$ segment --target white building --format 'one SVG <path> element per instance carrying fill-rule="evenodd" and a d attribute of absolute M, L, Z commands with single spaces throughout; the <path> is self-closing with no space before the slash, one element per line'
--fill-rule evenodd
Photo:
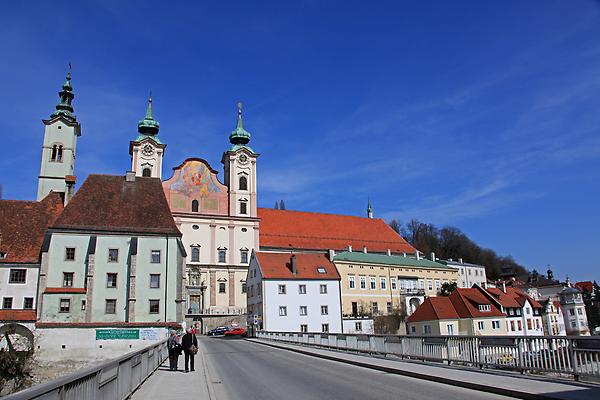
<path fill-rule="evenodd" d="M 523 336 L 544 336 L 544 326 L 542 316 L 543 306 L 521 290 L 516 288 L 503 286 L 502 288 L 488 288 L 486 291 L 497 300 L 506 316 L 506 330 L 508 335 Z"/>
<path fill-rule="evenodd" d="M 469 288 L 474 286 L 472 285 L 478 285 L 485 288 L 487 280 L 486 275 L 485 266 L 463 262 L 463 258 L 459 258 L 457 262 L 451 259 L 447 260 L 436 260 L 436 261 L 458 269 L 460 278 L 459 283 L 459 287 L 464 288 Z"/>
<path fill-rule="evenodd" d="M 587 317 L 581 292 L 577 289 L 571 286 L 567 280 L 567 286 L 559 294 L 561 307 L 563 311 L 564 323 L 567 335 L 585 336 L 590 335 L 590 331 L 587 321 Z"/>
<path fill-rule="evenodd" d="M 248 291 L 248 315 L 250 323 L 258 329 L 283 332 L 323 332 L 342 333 L 342 320 L 340 298 L 340 277 L 334 264 L 323 253 L 301 253 L 297 254 L 281 253 L 253 252 L 247 277 Z"/>

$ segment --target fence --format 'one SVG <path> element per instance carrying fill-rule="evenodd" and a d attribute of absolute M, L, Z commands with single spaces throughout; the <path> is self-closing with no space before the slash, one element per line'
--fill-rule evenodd
<path fill-rule="evenodd" d="M 316 346 L 339 350 L 385 355 L 391 355 L 406 359 L 442 362 L 486 368 L 510 369 L 524 372 L 552 372 L 572 375 L 576 380 L 581 376 L 600 377 L 600 338 L 590 337 L 563 337 L 551 336 L 529 337 L 503 336 L 407 336 L 281 332 L 273 332 L 259 331 L 256 336 L 260 338 L 299 344 Z"/>
<path fill-rule="evenodd" d="M 58 400 L 69 400 L 92 399 L 99 400 L 126 399 L 157 369 L 169 355 L 165 340 L 140 350 L 132 352 L 121 357 L 87 368 L 75 373 L 44 383 L 37 385 L 25 390 L 3 398 L 3 400 L 27 400 L 31 399 Z"/>

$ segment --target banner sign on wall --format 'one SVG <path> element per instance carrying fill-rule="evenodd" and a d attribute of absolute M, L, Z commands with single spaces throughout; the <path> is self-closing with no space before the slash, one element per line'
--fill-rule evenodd
<path fill-rule="evenodd" d="M 96 340 L 113 340 L 136 339 L 140 339 L 140 329 L 96 329 Z"/>

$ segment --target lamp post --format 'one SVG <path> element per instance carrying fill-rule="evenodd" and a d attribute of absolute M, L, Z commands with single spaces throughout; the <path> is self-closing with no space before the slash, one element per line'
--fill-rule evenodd
<path fill-rule="evenodd" d="M 200 311 L 201 317 L 200 316 L 201 326 L 201 333 L 204 334 L 204 323 L 202 315 L 204 314 L 204 294 L 207 287 L 204 282 L 205 281 L 202 281 L 200 286 L 201 296 L 201 307 Z"/>

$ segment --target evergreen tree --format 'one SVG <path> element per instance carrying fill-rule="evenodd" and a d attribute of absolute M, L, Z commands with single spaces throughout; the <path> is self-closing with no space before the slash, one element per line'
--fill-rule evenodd
<path fill-rule="evenodd" d="M 277 201 L 275 201 L 274 209 L 277 210 L 279 210 L 279 205 Z"/>
<path fill-rule="evenodd" d="M 286 210 L 285 204 L 283 200 L 280 201 L 279 209 L 282 210 Z"/>

